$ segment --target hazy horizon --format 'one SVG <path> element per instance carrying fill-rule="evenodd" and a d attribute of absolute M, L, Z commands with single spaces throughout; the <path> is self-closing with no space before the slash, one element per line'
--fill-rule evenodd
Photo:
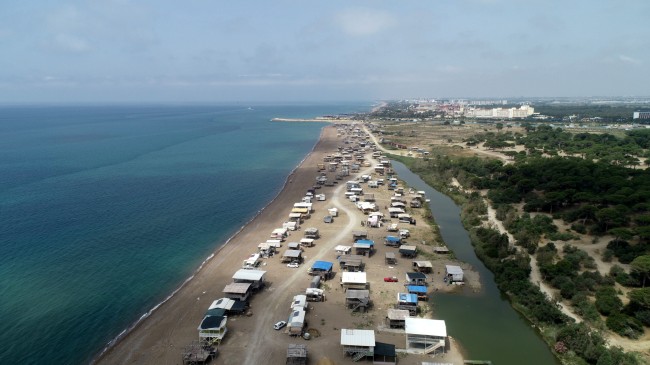
<path fill-rule="evenodd" d="M 39 0 L 31 2 L 7 2 L 0 4 L 0 44 L 3 50 L 0 71 L 0 103 L 114 103 L 311 102 L 334 102 L 350 100 L 391 100 L 416 97 L 511 98 L 641 96 L 648 95 L 650 40 L 650 29 L 645 25 L 650 3 L 641 0 L 615 1 L 468 0 L 414 1 L 406 3 L 380 0 L 312 2 L 285 1 L 211 2 L 192 0 L 183 3 L 147 0 L 66 1 L 50 2 Z"/>

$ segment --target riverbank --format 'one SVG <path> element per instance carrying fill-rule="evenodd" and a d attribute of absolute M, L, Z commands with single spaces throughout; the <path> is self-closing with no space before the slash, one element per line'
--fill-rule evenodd
<path fill-rule="evenodd" d="M 180 290 L 109 349 L 96 362 L 102 364 L 119 364 L 132 362 L 142 364 L 179 363 L 182 348 L 197 338 L 197 327 L 211 302 L 223 296 L 222 289 L 241 266 L 242 259 L 257 251 L 257 245 L 267 239 L 271 231 L 281 225 L 293 206 L 314 183 L 314 177 L 318 175 L 317 166 L 327 154 L 334 152 L 343 141 L 334 125 L 324 127 L 320 139 L 312 151 L 287 179 L 284 187 L 275 199 L 223 246 L 217 252 Z M 315 247 L 307 248 L 304 253 L 306 264 L 297 269 L 289 268 L 276 257 L 267 259 L 259 269 L 267 271 L 267 288 L 254 295 L 248 315 L 228 318 L 228 333 L 219 348 L 218 362 L 228 364 L 284 363 L 288 343 L 304 343 L 302 339 L 293 338 L 272 329 L 273 323 L 286 318 L 293 295 L 300 294 L 311 280 L 306 271 L 316 259 L 335 261 L 336 255 L 333 249 L 337 244 L 350 244 L 352 231 L 359 228 L 359 221 L 368 218 L 344 197 L 345 183 L 318 190 L 327 196 L 327 200 L 314 202 L 315 213 L 304 223 L 302 227 L 317 227 L 322 234 Z M 411 266 L 409 261 L 400 258 L 400 264 L 386 267 L 382 250 L 395 250 L 381 245 L 386 229 L 369 229 L 370 238 L 379 243 L 378 253 L 364 260 L 372 292 L 373 310 L 363 313 L 352 313 L 345 309 L 345 294 L 338 286 L 339 277 L 323 284 L 327 297 L 327 302 L 312 304 L 308 314 L 309 328 L 316 328 L 321 336 L 306 342 L 311 359 L 329 358 L 337 364 L 349 361 L 342 352 L 339 341 L 341 328 L 375 329 L 377 341 L 395 344 L 400 348 L 404 347 L 404 332 L 382 329 L 387 308 L 393 304 L 405 273 Z M 462 356 L 452 339 L 450 349 L 443 357 L 446 363 L 462 364 Z M 431 234 L 427 225 L 411 226 L 407 225 L 417 243 Z M 391 192 L 385 188 L 375 192 L 379 207 L 390 204 Z M 339 215 L 332 224 L 322 223 L 328 207 L 339 207 Z M 432 357 L 412 354 L 400 359 L 401 364 L 416 364 Z M 438 275 L 439 280 L 430 284 L 431 290 L 448 291 L 454 288 L 442 283 L 442 276 Z M 455 264 L 454 259 L 434 260 L 434 270 L 441 271 L 445 262 Z M 302 231 L 293 231 L 287 241 L 299 241 Z M 389 275 L 399 277 L 400 283 L 384 282 L 382 278 Z M 372 168 L 368 167 L 358 173 L 369 173 Z M 424 221 L 420 212 L 415 217 Z"/>

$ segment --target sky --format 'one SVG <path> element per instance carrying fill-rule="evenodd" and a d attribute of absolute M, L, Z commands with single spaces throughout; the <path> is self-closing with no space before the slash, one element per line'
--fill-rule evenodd
<path fill-rule="evenodd" d="M 424 97 L 428 98 L 457 97 L 650 96 L 650 0 L 477 0 L 329 1 L 105 0 L 30 0 L 0 2 L 0 103 L 140 102 L 319 101 L 361 101 Z"/>

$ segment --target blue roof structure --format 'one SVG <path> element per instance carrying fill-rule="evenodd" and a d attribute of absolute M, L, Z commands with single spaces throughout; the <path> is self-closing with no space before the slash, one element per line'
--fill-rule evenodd
<path fill-rule="evenodd" d="M 360 239 L 362 240 L 358 240 L 354 243 L 366 244 L 372 246 L 374 246 L 374 241 L 366 239 Z"/>
<path fill-rule="evenodd" d="M 418 301 L 417 295 L 416 294 L 406 293 L 398 293 L 398 300 L 399 302 L 408 303 L 417 303 Z"/>
<path fill-rule="evenodd" d="M 390 242 L 394 242 L 397 243 L 401 242 L 401 239 L 399 237 L 393 236 L 386 236 L 386 241 Z"/>
<path fill-rule="evenodd" d="M 427 287 L 425 286 L 424 286 L 411 285 L 407 286 L 407 291 L 408 289 L 409 293 L 421 293 L 426 294 L 427 292 Z"/>
<path fill-rule="evenodd" d="M 317 261 L 313 264 L 312 269 L 314 270 L 331 271 L 332 267 L 333 267 L 333 263 L 325 261 Z"/>

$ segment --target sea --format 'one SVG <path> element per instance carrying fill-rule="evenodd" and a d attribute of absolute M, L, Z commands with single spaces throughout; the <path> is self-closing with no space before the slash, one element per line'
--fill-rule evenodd
<path fill-rule="evenodd" d="M 278 194 L 288 175 L 313 148 L 325 123 L 297 123 L 271 122 L 272 117 L 311 118 L 322 115 L 368 111 L 372 103 L 335 104 L 129 105 L 36 105 L 0 106 L 0 364 L 81 364 L 90 362 L 106 345 L 165 299 L 197 270 L 211 254 Z"/>

